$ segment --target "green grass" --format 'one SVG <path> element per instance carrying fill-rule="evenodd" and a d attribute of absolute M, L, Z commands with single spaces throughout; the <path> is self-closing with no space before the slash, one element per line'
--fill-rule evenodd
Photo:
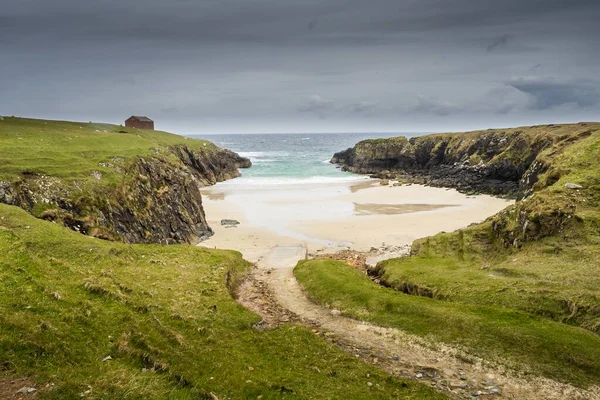
<path fill-rule="evenodd" d="M 553 238 L 545 238 L 538 242 L 525 244 L 520 251 L 501 251 L 485 253 L 470 252 L 474 245 L 467 245 L 463 254 L 459 254 L 458 235 L 442 234 L 421 242 L 418 256 L 402 259 L 392 259 L 380 263 L 377 268 L 385 285 L 407 293 L 424 293 L 440 300 L 511 308 L 546 317 L 553 320 L 583 327 L 595 332 L 600 332 L 600 277 L 597 272 L 600 265 L 600 249 L 593 244 L 559 243 Z M 471 236 L 474 229 L 464 230 L 463 238 L 470 244 L 476 239 Z"/>
<path fill-rule="evenodd" d="M 136 129 L 107 124 L 76 122 L 50 121 L 10 117 L 5 117 L 0 123 L 0 180 L 11 182 L 17 180 L 24 172 L 52 176 L 60 179 L 77 180 L 82 182 L 93 181 L 92 171 L 101 172 L 106 183 L 121 177 L 115 167 L 134 158 L 150 156 L 162 152 L 170 146 L 185 145 L 193 150 L 209 151 L 216 148 L 212 143 L 163 132 Z"/>
<path fill-rule="evenodd" d="M 209 399 L 211 392 L 220 398 L 295 398 L 334 399 L 395 398 L 436 399 L 445 397 L 420 384 L 391 377 L 328 344 L 304 327 L 288 325 L 272 330 L 258 331 L 251 327 L 261 319 L 232 300 L 227 287 L 236 285 L 248 266 L 239 253 L 185 246 L 130 245 L 104 241 L 80 235 L 61 226 L 36 219 L 19 208 L 0 204 L 0 378 L 31 377 L 41 389 L 47 383 L 54 384 L 53 389 L 39 391 L 39 399 L 144 399 Z M 108 355 L 113 359 L 102 362 Z"/>
<path fill-rule="evenodd" d="M 330 260 L 312 260 L 299 263 L 295 270 L 296 277 L 315 302 L 341 310 L 347 316 L 386 326 L 396 327 L 410 333 L 465 349 L 470 353 L 492 361 L 504 362 L 525 372 L 530 371 L 551 378 L 581 386 L 600 383 L 600 337 L 586 330 L 559 323 L 508 308 L 485 306 L 449 301 L 443 301 L 400 293 L 373 283 L 366 275 L 341 262 Z"/>

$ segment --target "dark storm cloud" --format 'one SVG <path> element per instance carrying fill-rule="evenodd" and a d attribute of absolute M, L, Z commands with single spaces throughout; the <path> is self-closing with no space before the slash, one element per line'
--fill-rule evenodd
<path fill-rule="evenodd" d="M 538 110 L 543 110 L 565 105 L 576 105 L 580 107 L 590 107 L 600 104 L 600 83 L 594 81 L 588 80 L 564 81 L 559 79 L 529 78 L 520 78 L 506 84 L 532 97 L 531 108 Z"/>
<path fill-rule="evenodd" d="M 0 112 L 59 118 L 120 120 L 129 113 L 161 115 L 158 126 L 182 130 L 284 130 L 357 129 L 378 130 L 448 129 L 467 120 L 475 124 L 511 124 L 548 119 L 583 118 L 600 113 L 595 77 L 600 57 L 600 3 L 596 0 L 373 0 L 369 2 L 361 0 L 106 0 L 89 2 L 78 0 L 0 0 Z M 563 114 L 554 112 L 567 104 L 571 108 Z"/>
<path fill-rule="evenodd" d="M 510 38 L 510 35 L 503 35 L 501 36 L 493 39 L 491 43 L 488 44 L 486 48 L 487 52 L 490 52 L 497 48 L 502 47 L 507 45 Z"/>
<path fill-rule="evenodd" d="M 319 0 L 288 1 L 268 0 L 178 1 L 165 2 L 161 0 L 84 2 L 77 0 L 36 0 L 24 1 L 8 0 L 9 6 L 3 9 L 2 33 L 13 40 L 42 33 L 45 38 L 52 37 L 68 38 L 73 40 L 100 39 L 129 39 L 179 41 L 256 41 L 270 43 L 293 40 L 325 38 L 343 40 L 349 38 L 382 39 L 381 33 L 420 33 L 451 28 L 469 28 L 485 26 L 498 26 L 528 20 L 535 29 L 535 21 L 530 21 L 531 17 L 557 16 L 575 11 L 598 10 L 598 2 L 593 0 L 503 0 L 466 0 L 450 2 L 446 0 L 424 0 L 420 1 L 376 0 L 365 2 L 361 0 L 336 0 L 324 2 Z M 500 43 L 507 41 L 506 36 L 500 36 Z"/>

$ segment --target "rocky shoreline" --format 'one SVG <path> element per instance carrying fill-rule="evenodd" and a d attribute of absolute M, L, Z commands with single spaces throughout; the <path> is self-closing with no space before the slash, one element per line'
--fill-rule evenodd
<path fill-rule="evenodd" d="M 346 150 L 336 153 L 330 161 L 335 164 L 339 164 L 343 170 L 372 176 L 383 179 L 395 179 L 401 182 L 421 184 L 430 186 L 454 188 L 465 193 L 483 193 L 521 199 L 532 193 L 533 186 L 538 182 L 538 176 L 547 172 L 550 166 L 541 155 L 544 151 L 555 147 L 559 148 L 590 135 L 592 130 L 586 129 L 587 123 L 568 125 L 548 125 L 525 128 L 501 129 L 449 134 L 436 134 L 412 138 L 398 137 L 386 139 L 365 140 Z"/>

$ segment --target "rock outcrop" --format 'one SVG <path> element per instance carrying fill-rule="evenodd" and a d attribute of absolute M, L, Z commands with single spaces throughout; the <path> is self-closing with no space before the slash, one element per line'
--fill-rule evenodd
<path fill-rule="evenodd" d="M 572 125 L 551 125 L 501 130 L 492 130 L 450 134 L 437 134 L 411 138 L 399 137 L 386 139 L 364 140 L 351 148 L 335 154 L 330 162 L 342 165 L 343 170 L 375 176 L 386 179 L 397 179 L 403 182 L 424 184 L 432 186 L 455 188 L 463 192 L 484 193 L 499 195 L 515 198 L 522 198 L 529 194 L 538 180 L 538 176 L 546 172 L 550 166 L 540 155 L 543 151 L 556 146 L 560 147 L 590 135 L 591 130 L 587 123 Z"/>
<path fill-rule="evenodd" d="M 119 183 L 96 184 L 92 186 L 67 183 L 55 177 L 33 174 L 23 174 L 21 179 L 15 182 L 0 182 L 0 202 L 18 206 L 45 220 L 58 222 L 84 234 L 105 239 L 124 241 L 130 243 L 192 243 L 212 235 L 212 231 L 207 223 L 202 205 L 200 188 L 240 176 L 238 169 L 251 166 L 251 161 L 228 150 L 215 148 L 204 151 L 195 151 L 183 145 L 179 145 L 150 157 L 139 157 L 133 160 L 118 160 L 111 166 L 120 170 L 122 179 Z"/>

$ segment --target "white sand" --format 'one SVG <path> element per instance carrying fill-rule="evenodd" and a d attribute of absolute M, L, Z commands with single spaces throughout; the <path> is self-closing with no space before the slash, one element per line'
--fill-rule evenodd
<path fill-rule="evenodd" d="M 347 248 L 363 251 L 386 244 L 386 246 L 403 246 L 409 244 L 415 239 L 444 231 L 449 232 L 483 220 L 510 205 L 511 201 L 484 195 L 476 196 L 466 196 L 454 190 L 427 187 L 419 185 L 393 187 L 379 185 L 379 180 L 368 179 L 360 181 L 323 184 L 289 184 L 253 186 L 229 181 L 203 190 L 203 204 L 209 224 L 215 232 L 214 236 L 200 246 L 239 250 L 249 261 L 256 261 L 274 245 L 305 243 L 311 252 L 319 250 L 335 251 Z M 241 221 L 237 228 L 226 228 L 220 224 L 221 219 L 233 219 Z"/>

